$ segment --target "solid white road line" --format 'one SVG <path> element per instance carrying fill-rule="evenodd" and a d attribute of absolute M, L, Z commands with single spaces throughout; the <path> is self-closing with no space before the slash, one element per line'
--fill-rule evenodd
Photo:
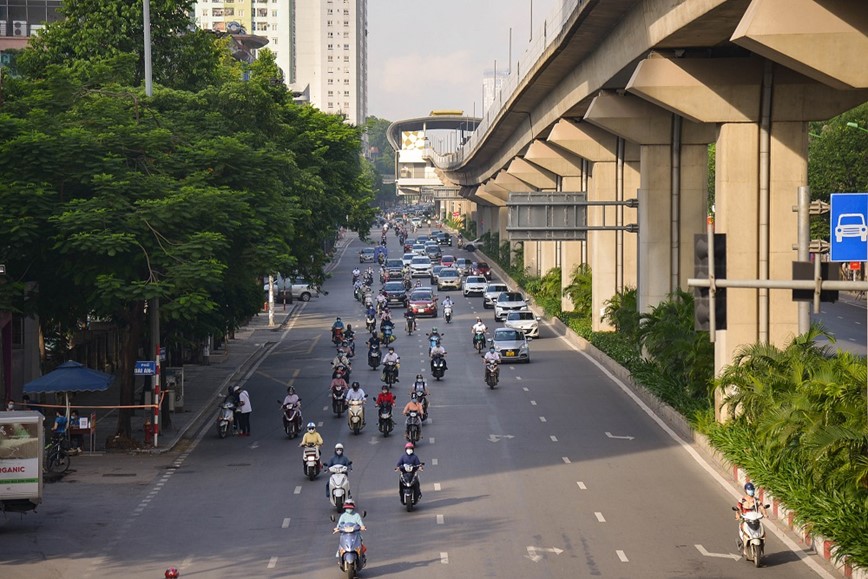
<path fill-rule="evenodd" d="M 594 514 L 598 521 L 599 522 L 603 523 L 607 521 L 605 519 L 601 512 L 595 512 Z"/>
<path fill-rule="evenodd" d="M 434 483 L 433 485 L 434 491 L 441 491 L 441 484 L 439 483 Z"/>
<path fill-rule="evenodd" d="M 616 550 L 616 553 L 618 557 L 621 562 L 629 562 L 629 560 L 625 554 L 623 550 Z"/>
<path fill-rule="evenodd" d="M 302 490 L 302 486 L 298 485 L 300 486 L 296 486 L 294 490 L 294 494 L 300 494 Z"/>
<path fill-rule="evenodd" d="M 437 466 L 438 464 L 438 460 L 437 458 L 433 458 L 431 461 L 433 466 Z"/>
<path fill-rule="evenodd" d="M 444 515 L 440 514 L 439 514 L 437 515 L 436 516 L 436 524 L 440 525 L 444 524 Z"/>
<path fill-rule="evenodd" d="M 283 519 L 282 527 L 280 527 L 285 529 L 288 528 L 290 524 L 291 518 L 288 517 Z"/>
<path fill-rule="evenodd" d="M 581 490 L 587 490 L 587 488 L 584 482 L 581 481 L 577 481 L 578 488 Z"/>

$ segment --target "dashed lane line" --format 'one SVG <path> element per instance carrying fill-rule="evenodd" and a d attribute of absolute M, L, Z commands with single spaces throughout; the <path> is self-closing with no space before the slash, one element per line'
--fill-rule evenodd
<path fill-rule="evenodd" d="M 292 518 L 286 517 L 288 518 L 284 518 L 282 524 L 281 528 L 285 529 L 289 527 L 291 519 Z"/>
<path fill-rule="evenodd" d="M 616 550 L 616 554 L 621 562 L 625 562 L 623 563 L 629 562 L 629 560 L 625 554 L 623 550 Z"/>
<path fill-rule="evenodd" d="M 566 464 L 571 464 L 571 460 L 567 457 L 562 457 L 563 462 Z"/>
<path fill-rule="evenodd" d="M 552 435 L 551 434 L 550 438 L 552 442 L 558 442 L 558 438 L 556 436 Z"/>
<path fill-rule="evenodd" d="M 437 515 L 436 516 L 436 524 L 441 525 L 443 525 L 445 521 L 444 519 L 444 515 L 440 514 L 439 514 Z"/>
<path fill-rule="evenodd" d="M 602 523 L 606 522 L 606 520 L 601 512 L 594 512 L 596 519 L 597 517 L 598 522 Z"/>
<path fill-rule="evenodd" d="M 587 490 L 587 487 L 584 482 L 580 481 L 577 481 L 578 488 L 581 490 Z"/>

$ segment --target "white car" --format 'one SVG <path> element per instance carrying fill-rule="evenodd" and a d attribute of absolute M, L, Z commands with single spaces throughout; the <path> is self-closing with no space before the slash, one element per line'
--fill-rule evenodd
<path fill-rule="evenodd" d="M 402 257 L 402 262 L 403 266 L 409 266 L 414 258 L 416 257 L 416 254 L 412 253 L 405 253 Z"/>
<path fill-rule="evenodd" d="M 512 311 L 507 314 L 506 319 L 504 323 L 504 327 L 520 330 L 524 333 L 527 338 L 539 338 L 539 324 L 540 318 L 534 315 L 533 311 L 525 310 L 520 311 Z"/>
<path fill-rule="evenodd" d="M 486 287 L 489 285 L 486 279 L 482 276 L 468 276 L 464 281 L 462 290 L 465 297 L 467 297 L 472 294 L 478 294 L 480 295 L 484 294 Z"/>
<path fill-rule="evenodd" d="M 837 243 L 842 243 L 844 237 L 859 237 L 862 244 L 868 240 L 868 226 L 866 226 L 865 219 L 863 214 L 849 213 L 839 215 L 837 224 L 835 228 L 835 237 Z"/>
<path fill-rule="evenodd" d="M 495 320 L 500 321 L 504 320 L 509 312 L 514 311 L 524 310 L 528 309 L 528 305 L 522 293 L 505 291 L 499 295 L 494 305 Z"/>
<path fill-rule="evenodd" d="M 414 256 L 410 264 L 411 273 L 412 277 L 431 277 L 432 273 L 432 262 L 430 258 L 421 256 Z"/>
<path fill-rule="evenodd" d="M 453 267 L 459 270 L 461 275 L 465 275 L 469 274 L 472 261 L 467 258 L 458 257 L 455 261 Z"/>
<path fill-rule="evenodd" d="M 437 281 L 438 289 L 444 290 L 448 288 L 455 289 L 461 289 L 461 277 L 455 268 L 442 268 L 438 274 Z"/>
<path fill-rule="evenodd" d="M 412 252 L 417 255 L 422 256 L 426 255 L 425 245 L 417 243 L 412 246 Z"/>
<path fill-rule="evenodd" d="M 483 292 L 483 307 L 487 309 L 494 307 L 494 304 L 501 293 L 509 291 L 507 285 L 502 283 L 488 283 Z"/>
<path fill-rule="evenodd" d="M 530 362 L 529 347 L 525 335 L 520 331 L 513 329 L 504 327 L 495 329 L 493 340 L 493 345 L 501 357 L 501 363 L 508 363 L 516 361 Z"/>

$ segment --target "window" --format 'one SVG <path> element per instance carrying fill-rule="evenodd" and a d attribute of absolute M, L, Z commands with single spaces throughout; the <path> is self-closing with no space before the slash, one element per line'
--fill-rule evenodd
<path fill-rule="evenodd" d="M 267 8 L 257 8 L 256 11 L 256 16 L 261 17 L 266 17 L 268 16 L 268 12 Z"/>
<path fill-rule="evenodd" d="M 344 50 L 350 50 L 350 46 L 351 45 L 347 44 L 342 45 L 344 46 Z"/>
<path fill-rule="evenodd" d="M 272 15 L 273 17 L 277 17 L 278 15 L 278 10 L 274 9 L 276 10 L 272 10 Z"/>
<path fill-rule="evenodd" d="M 330 8 L 328 9 L 327 10 L 327 15 L 333 15 L 334 10 Z"/>
<path fill-rule="evenodd" d="M 334 106 L 333 101 L 332 103 L 331 101 L 327 103 L 327 108 L 331 109 L 335 107 Z"/>
<path fill-rule="evenodd" d="M 330 90 L 327 92 L 327 96 L 329 97 L 333 97 L 334 95 L 334 91 Z"/>
<path fill-rule="evenodd" d="M 342 58 L 344 58 L 344 62 L 349 62 L 349 56 L 346 55 Z"/>
<path fill-rule="evenodd" d="M 271 38 L 271 42 L 273 45 L 277 45 L 278 43 L 278 39 L 274 37 Z"/>
<path fill-rule="evenodd" d="M 332 32 L 328 32 L 326 37 L 330 39 L 334 37 L 334 33 Z"/>
<path fill-rule="evenodd" d="M 331 55 L 330 54 L 327 58 L 327 62 L 331 63 L 332 62 L 333 62 L 334 57 Z"/>
<path fill-rule="evenodd" d="M 350 95 L 350 91 L 344 91 L 344 96 L 348 98 Z"/>
<path fill-rule="evenodd" d="M 334 26 L 333 25 L 333 21 L 332 20 L 328 20 L 327 22 L 327 26 L 330 27 Z"/>
<path fill-rule="evenodd" d="M 328 86 L 329 85 L 333 85 L 333 79 L 329 78 L 327 81 Z"/>
<path fill-rule="evenodd" d="M 333 44 L 329 43 L 328 45 L 327 43 L 327 50 L 333 50 Z"/>

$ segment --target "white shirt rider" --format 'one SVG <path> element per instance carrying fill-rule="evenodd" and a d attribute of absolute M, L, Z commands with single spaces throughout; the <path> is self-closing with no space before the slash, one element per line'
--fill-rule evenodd
<path fill-rule="evenodd" d="M 453 302 L 451 298 L 447 296 L 443 302 L 443 306 L 446 307 L 451 307 L 453 306 Z"/>
<path fill-rule="evenodd" d="M 383 358 L 383 364 L 398 364 L 400 360 L 399 356 L 393 351 L 389 351 Z"/>
<path fill-rule="evenodd" d="M 500 354 L 496 351 L 492 352 L 493 351 L 488 351 L 484 357 L 485 362 L 493 361 L 499 364 L 501 360 Z"/>
<path fill-rule="evenodd" d="M 487 328 L 485 324 L 480 320 L 475 323 L 472 328 L 472 332 L 475 334 L 481 333 L 484 334 L 487 330 Z"/>
<path fill-rule="evenodd" d="M 365 401 L 366 395 L 363 389 L 360 386 L 357 390 L 352 388 L 347 391 L 345 398 L 348 402 L 353 401 Z"/>
<path fill-rule="evenodd" d="M 431 349 L 430 353 L 430 357 L 433 358 L 438 355 L 443 356 L 445 357 L 446 353 L 445 349 L 442 345 L 438 345 Z"/>

